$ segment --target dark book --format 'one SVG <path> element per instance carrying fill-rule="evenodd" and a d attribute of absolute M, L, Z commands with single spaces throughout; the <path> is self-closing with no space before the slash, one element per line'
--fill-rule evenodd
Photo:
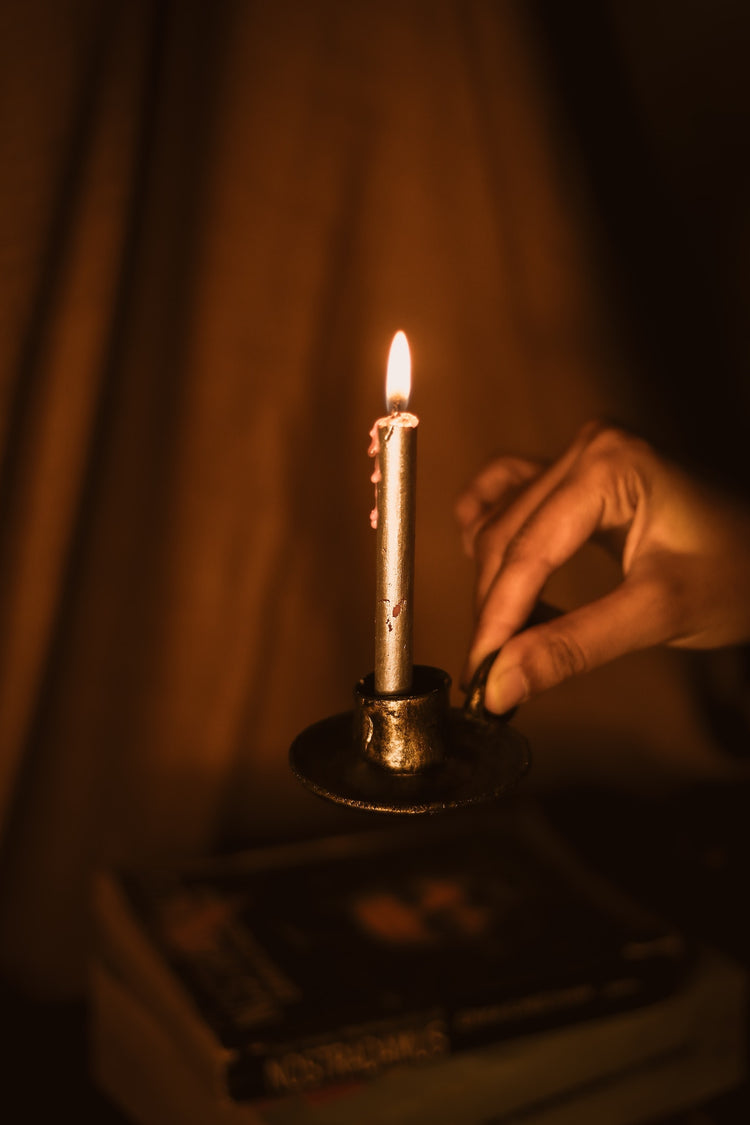
<path fill-rule="evenodd" d="M 372 1076 L 400 1064 L 428 1061 L 539 1031 L 563 1027 L 646 1006 L 676 992 L 689 969 L 692 957 L 680 932 L 645 911 L 586 868 L 532 806 L 524 805 L 486 815 L 450 818 L 214 858 L 179 869 L 111 874 L 101 879 L 97 904 L 100 959 L 117 976 L 134 976 L 127 948 L 149 952 L 140 981 L 141 1000 L 151 1005 L 158 991 L 167 1007 L 191 1009 L 206 1040 L 213 1040 L 223 1059 L 227 1094 L 236 1101 L 283 1095 Z"/>

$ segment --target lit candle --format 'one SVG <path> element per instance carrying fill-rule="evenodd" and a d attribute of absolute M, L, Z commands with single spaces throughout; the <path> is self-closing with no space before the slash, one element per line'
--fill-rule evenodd
<path fill-rule="evenodd" d="M 407 412 L 411 386 L 411 364 L 408 342 L 404 332 L 398 331 L 392 342 L 387 366 L 386 395 L 388 415 L 376 421 L 371 431 L 370 455 L 377 458 L 372 478 L 376 486 L 376 501 L 371 520 L 377 531 L 377 546 L 374 686 L 377 693 L 386 695 L 406 692 L 411 688 L 413 664 L 412 651 L 415 518 L 417 417 Z"/>

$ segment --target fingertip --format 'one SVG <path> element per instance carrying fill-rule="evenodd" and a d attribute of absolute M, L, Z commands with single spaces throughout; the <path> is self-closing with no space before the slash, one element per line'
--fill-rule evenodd
<path fill-rule="evenodd" d="M 485 691 L 485 707 L 488 711 L 500 715 L 504 714 L 527 700 L 531 694 L 529 682 L 522 668 L 518 665 L 497 669 L 497 663 L 489 675 Z"/>

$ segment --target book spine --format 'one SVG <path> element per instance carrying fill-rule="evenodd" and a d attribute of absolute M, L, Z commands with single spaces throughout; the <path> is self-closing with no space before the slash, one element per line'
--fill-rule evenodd
<path fill-rule="evenodd" d="M 504 1039 L 614 1014 L 654 1002 L 671 993 L 685 974 L 687 961 L 666 959 L 641 966 L 638 972 L 629 971 L 627 967 L 600 980 L 583 981 L 494 1000 L 488 998 L 480 1003 L 463 1005 L 453 1010 L 450 1017 L 451 1044 L 454 1051 L 484 1046 Z"/>
<path fill-rule="evenodd" d="M 600 983 L 577 984 L 513 998 L 460 1006 L 453 1009 L 436 1008 L 386 1022 L 380 1021 L 340 1027 L 326 1034 L 278 1043 L 256 1044 L 253 1050 L 238 1054 L 230 1065 L 227 1076 L 228 1094 L 237 1101 L 309 1091 L 327 1086 L 370 1078 L 397 1064 L 422 1063 L 465 1050 L 487 1046 L 518 1035 L 564 1026 L 642 1006 L 668 995 L 676 982 L 678 964 L 662 964 L 656 972 L 616 975 Z"/>
<path fill-rule="evenodd" d="M 447 1018 L 433 1012 L 426 1017 L 414 1017 L 386 1027 L 361 1026 L 343 1029 L 326 1037 L 317 1036 L 312 1040 L 269 1046 L 261 1052 L 239 1056 L 230 1067 L 228 1074 L 228 1092 L 235 1100 L 249 1100 L 260 1097 L 279 1096 L 367 1078 L 400 1063 L 421 1063 L 450 1054 L 452 1049 Z"/>

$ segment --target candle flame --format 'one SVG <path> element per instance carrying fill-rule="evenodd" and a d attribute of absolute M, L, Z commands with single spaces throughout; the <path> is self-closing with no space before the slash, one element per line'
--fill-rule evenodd
<path fill-rule="evenodd" d="M 406 335 L 403 331 L 398 331 L 393 339 L 390 350 L 387 369 L 386 388 L 386 400 L 389 413 L 405 411 L 408 406 L 411 389 L 411 362 L 409 346 Z"/>

